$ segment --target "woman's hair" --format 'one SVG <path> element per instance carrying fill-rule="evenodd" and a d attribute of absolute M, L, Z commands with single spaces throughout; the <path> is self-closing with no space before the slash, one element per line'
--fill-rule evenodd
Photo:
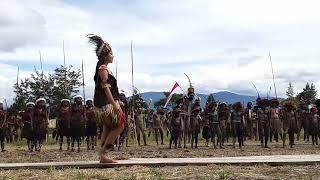
<path fill-rule="evenodd" d="M 101 37 L 93 34 L 88 34 L 87 36 L 89 39 L 89 43 L 90 43 L 96 46 L 95 51 L 98 58 L 98 63 L 97 61 L 96 69 L 94 77 L 94 81 L 97 83 L 99 75 L 98 76 L 99 67 L 104 63 L 103 61 L 105 56 L 110 55 L 108 54 L 112 51 L 110 45 L 104 41 Z"/>

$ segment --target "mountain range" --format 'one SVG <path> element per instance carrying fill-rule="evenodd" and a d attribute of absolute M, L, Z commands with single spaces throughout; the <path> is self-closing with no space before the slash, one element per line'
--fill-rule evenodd
<path fill-rule="evenodd" d="M 226 91 L 222 91 L 220 92 L 212 93 L 213 96 L 216 101 L 223 102 L 230 104 L 232 103 L 239 102 L 244 103 L 245 105 L 245 107 L 248 102 L 255 102 L 257 97 L 255 96 L 242 95 Z M 162 93 L 164 92 L 143 92 L 145 93 L 141 93 L 142 98 L 147 102 L 151 99 L 152 99 L 151 108 L 155 107 L 154 106 L 153 103 L 158 101 L 163 98 L 165 98 L 165 95 Z M 201 107 L 204 107 L 208 98 L 210 94 L 197 94 L 201 99 Z"/>

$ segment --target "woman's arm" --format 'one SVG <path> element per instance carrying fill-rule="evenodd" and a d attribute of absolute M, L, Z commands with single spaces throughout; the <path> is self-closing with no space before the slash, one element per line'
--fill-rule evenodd
<path fill-rule="evenodd" d="M 108 72 L 107 67 L 106 65 L 102 65 L 101 67 L 100 65 L 99 71 L 99 75 L 102 81 L 102 86 L 106 94 L 108 102 L 110 102 L 113 106 L 115 111 L 117 112 L 122 109 L 116 104 L 116 103 L 112 95 L 110 90 L 110 86 L 107 82 L 108 76 Z"/>

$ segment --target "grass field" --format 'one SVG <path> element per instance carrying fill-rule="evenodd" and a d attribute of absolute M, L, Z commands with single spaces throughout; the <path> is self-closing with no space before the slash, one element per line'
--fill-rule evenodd
<path fill-rule="evenodd" d="M 99 169 L 69 169 L 59 170 L 55 169 L 41 170 L 27 170 L 5 171 L 0 171 L 0 179 L 40 179 L 52 180 L 55 179 L 82 180 L 89 179 L 108 179 L 123 180 L 146 179 L 154 180 L 167 179 L 192 179 L 217 180 L 232 179 L 236 180 L 241 179 L 319 179 L 320 170 L 320 166 L 289 166 L 273 167 L 265 165 L 253 166 L 223 166 L 212 165 L 208 166 L 192 166 L 170 167 L 149 167 L 135 166 L 127 168 Z"/>

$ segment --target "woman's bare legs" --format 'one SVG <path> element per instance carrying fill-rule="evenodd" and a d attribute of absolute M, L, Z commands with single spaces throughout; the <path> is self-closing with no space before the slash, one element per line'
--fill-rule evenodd
<path fill-rule="evenodd" d="M 123 131 L 124 127 L 122 124 L 121 126 L 120 126 L 115 129 L 108 132 L 103 145 L 102 146 L 100 154 L 100 162 L 103 163 L 111 163 L 115 162 L 115 161 L 107 157 L 106 156 L 104 152 L 105 152 L 106 146 L 114 143 L 117 138 L 121 133 Z M 104 129 L 102 130 L 107 130 L 107 126 L 106 128 L 104 124 Z"/>

